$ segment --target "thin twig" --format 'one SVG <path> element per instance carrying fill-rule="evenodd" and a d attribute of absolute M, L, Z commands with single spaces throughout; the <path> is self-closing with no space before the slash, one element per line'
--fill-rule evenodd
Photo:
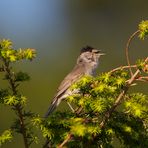
<path fill-rule="evenodd" d="M 119 70 L 132 68 L 136 68 L 138 66 L 136 65 L 132 65 L 128 66 L 121 66 L 114 69 L 109 72 L 112 73 Z"/>
<path fill-rule="evenodd" d="M 127 63 L 129 67 L 129 70 L 132 77 L 133 74 L 132 70 L 130 66 L 132 65 L 130 65 L 129 54 L 129 47 L 132 40 L 140 31 L 141 30 L 137 30 L 137 31 L 133 33 L 130 37 L 127 42 L 125 51 L 126 53 L 126 57 Z"/>
<path fill-rule="evenodd" d="M 25 136 L 27 136 L 26 131 L 24 120 L 21 106 L 19 105 L 15 105 L 17 106 L 14 106 L 18 113 L 19 118 L 20 122 L 20 125 L 22 134 L 25 147 L 26 148 L 30 147 L 28 145 L 27 137 Z M 11 71 L 9 66 L 9 62 L 7 62 L 4 58 L 3 60 L 5 67 L 5 72 L 6 72 L 8 76 L 8 80 L 12 91 L 13 95 L 17 95 L 17 92 L 15 82 L 13 78 L 13 75 Z"/>
<path fill-rule="evenodd" d="M 62 148 L 72 137 L 72 134 L 70 132 L 67 137 L 58 147 L 58 148 Z"/>
<path fill-rule="evenodd" d="M 72 112 L 74 113 L 75 111 L 72 106 L 68 101 L 67 103 Z"/>
<path fill-rule="evenodd" d="M 141 76 L 136 79 L 137 81 L 148 82 L 148 76 Z"/>

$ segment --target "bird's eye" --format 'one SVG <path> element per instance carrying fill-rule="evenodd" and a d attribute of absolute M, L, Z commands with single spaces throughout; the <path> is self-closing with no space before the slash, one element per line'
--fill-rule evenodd
<path fill-rule="evenodd" d="M 80 64 L 83 60 L 81 59 L 79 60 Z"/>

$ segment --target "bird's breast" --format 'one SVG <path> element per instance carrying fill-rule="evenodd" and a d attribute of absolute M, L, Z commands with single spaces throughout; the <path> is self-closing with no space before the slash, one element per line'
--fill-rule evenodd
<path fill-rule="evenodd" d="M 92 76 L 96 74 L 96 70 L 98 66 L 99 63 L 97 62 L 92 62 L 91 64 L 86 66 L 85 68 L 86 72 L 86 75 L 91 75 Z"/>

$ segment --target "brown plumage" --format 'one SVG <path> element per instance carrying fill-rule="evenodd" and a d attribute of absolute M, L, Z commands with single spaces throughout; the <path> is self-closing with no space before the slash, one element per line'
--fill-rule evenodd
<path fill-rule="evenodd" d="M 48 109 L 47 114 L 46 112 L 45 117 L 48 117 L 60 103 L 61 101 L 72 93 L 70 89 L 69 89 L 72 84 L 79 80 L 82 76 L 87 75 L 91 75 L 93 76 L 98 65 L 98 60 L 101 54 L 100 51 L 89 46 L 84 47 L 86 48 L 81 49 L 81 51 L 80 55 L 77 60 L 77 62 L 75 66 L 71 72 L 67 75 L 61 83 L 59 87 L 58 88 L 56 95 L 55 95 L 51 104 Z"/>

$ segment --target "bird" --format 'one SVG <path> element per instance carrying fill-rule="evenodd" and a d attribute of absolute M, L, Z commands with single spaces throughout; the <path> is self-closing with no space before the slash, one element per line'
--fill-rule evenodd
<path fill-rule="evenodd" d="M 53 99 L 50 106 L 49 107 L 44 117 L 47 118 L 56 108 L 61 102 L 63 100 L 67 97 L 73 94 L 70 88 L 72 84 L 73 84 L 78 81 L 81 77 L 85 75 L 94 76 L 99 63 L 99 59 L 101 55 L 104 55 L 104 53 L 101 53 L 101 50 L 99 50 L 90 46 L 85 46 L 87 47 L 82 48 L 80 52 L 80 55 L 78 56 L 76 64 L 72 70 L 64 79 L 61 83 L 57 90 L 57 92 L 53 98 Z"/>

